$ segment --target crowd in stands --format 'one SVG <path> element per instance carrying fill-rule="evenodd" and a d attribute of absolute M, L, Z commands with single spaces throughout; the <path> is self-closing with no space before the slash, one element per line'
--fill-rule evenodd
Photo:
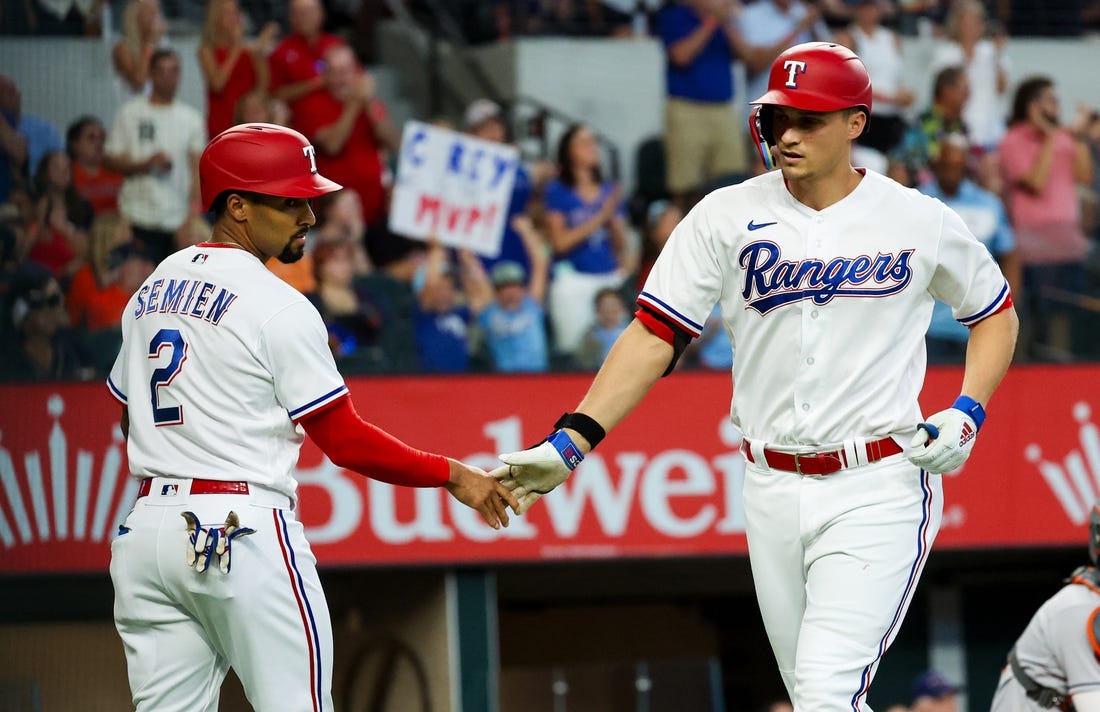
<path fill-rule="evenodd" d="M 1100 116 L 1083 105 L 1064 126 L 1056 81 L 1010 65 L 1004 51 L 1008 37 L 977 0 L 890 3 L 885 0 L 680 0 L 672 2 L 568 0 L 490 3 L 495 37 L 558 31 L 625 36 L 647 33 L 662 42 L 667 56 L 665 133 L 655 146 L 662 156 L 658 187 L 631 197 L 605 173 L 606 159 L 591 127 L 578 122 L 563 132 L 553 155 L 518 166 L 498 257 L 489 258 L 394 233 L 387 223 L 401 136 L 347 32 L 329 32 L 321 0 L 291 0 L 259 10 L 234 0 L 207 1 L 196 55 L 206 92 L 205 114 L 177 98 L 183 64 L 165 34 L 167 23 L 158 0 L 127 0 L 111 58 L 123 101 L 113 117 L 80 116 L 62 131 L 49 117 L 23 113 L 19 86 L 0 75 L 0 378 L 8 380 L 91 379 L 104 375 L 118 347 L 121 310 L 157 262 L 176 249 L 210 239 L 210 227 L 198 201 L 197 159 L 209 138 L 236 123 L 262 121 L 289 125 L 311 138 L 319 171 L 346 188 L 313 204 L 318 220 L 303 261 L 268 266 L 311 299 L 324 317 L 337 363 L 350 372 L 529 372 L 597 368 L 631 317 L 633 300 L 677 222 L 707 190 L 764 171 L 745 128 L 745 109 L 734 105 L 734 63 L 744 64 L 749 98 L 762 94 L 771 60 L 791 43 L 824 38 L 850 46 L 867 61 L 875 89 L 873 117 L 853 160 L 950 204 L 999 261 L 1023 316 L 1020 359 L 1070 361 L 1087 354 L 1081 327 L 1096 314 L 1096 160 L 1100 155 Z M 81 34 L 97 26 L 103 1 L 26 0 L 0 27 L 44 34 Z M 507 110 L 479 97 L 456 119 L 436 118 L 435 123 L 489 142 L 508 143 Z M 933 32 L 931 103 L 921 108 L 902 56 L 900 35 L 922 27 Z M 680 367 L 729 371 L 735 355 L 717 309 Z M 964 357 L 966 330 L 939 304 L 927 338 L 930 362 L 959 363 Z"/>

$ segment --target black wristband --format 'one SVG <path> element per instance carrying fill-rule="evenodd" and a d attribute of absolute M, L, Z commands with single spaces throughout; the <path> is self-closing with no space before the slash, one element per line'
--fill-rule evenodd
<path fill-rule="evenodd" d="M 568 428 L 574 430 L 586 439 L 593 450 L 606 435 L 604 428 L 594 419 L 584 413 L 564 413 L 554 425 L 554 429 Z"/>

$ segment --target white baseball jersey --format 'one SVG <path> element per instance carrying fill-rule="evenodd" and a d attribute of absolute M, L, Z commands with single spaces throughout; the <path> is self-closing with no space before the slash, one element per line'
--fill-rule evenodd
<path fill-rule="evenodd" d="M 638 300 L 697 336 L 716 302 L 735 349 L 733 422 L 751 439 L 782 446 L 838 444 L 851 437 L 909 436 L 922 418 L 917 401 L 926 367 L 924 336 L 936 298 L 952 306 L 955 318 L 968 326 L 997 311 L 1009 297 L 1008 286 L 997 264 L 954 212 L 939 202 L 868 170 L 851 194 L 820 212 L 802 204 L 789 193 L 778 170 L 708 194 L 677 227 L 659 257 Z"/>
<path fill-rule="evenodd" d="M 1017 658 L 1027 675 L 1039 685 L 1069 695 L 1100 691 L 1100 643 L 1093 636 L 1093 619 L 1100 611 L 1100 591 L 1087 584 L 1071 584 L 1063 588 L 1040 607 L 1015 645 Z M 1022 686 L 1016 681 L 1010 668 L 1006 668 L 1002 673 L 990 712 L 1043 712 L 1043 708 L 1027 697 Z"/>
<path fill-rule="evenodd" d="M 226 244 L 204 243 L 181 250 L 164 260 L 129 301 L 122 320 L 123 345 L 107 381 L 111 391 L 130 411 L 128 455 L 132 475 L 140 478 L 158 476 L 252 482 L 294 497 L 297 484 L 291 475 L 305 434 L 293 421 L 343 396 L 348 391 L 328 348 L 326 328 L 317 310 L 298 292 L 271 273 L 253 254 Z"/>

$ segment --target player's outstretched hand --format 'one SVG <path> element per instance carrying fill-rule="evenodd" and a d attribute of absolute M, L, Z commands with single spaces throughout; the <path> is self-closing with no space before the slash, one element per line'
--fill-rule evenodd
<path fill-rule="evenodd" d="M 448 458 L 450 469 L 450 478 L 445 487 L 457 500 L 478 511 L 486 522 L 496 530 L 509 525 L 507 510 L 509 506 L 518 514 L 520 505 L 514 494 L 495 478 L 489 476 L 479 468 L 472 467 L 456 460 Z"/>
<path fill-rule="evenodd" d="M 956 470 L 968 458 L 976 440 L 978 426 L 972 417 L 962 410 L 952 407 L 930 416 L 925 423 L 918 424 L 918 430 L 910 444 L 909 461 L 934 475 Z"/>
<path fill-rule="evenodd" d="M 581 451 L 563 431 L 559 430 L 548 439 L 535 447 L 522 451 L 499 455 L 504 465 L 493 470 L 489 474 L 502 482 L 519 501 L 519 508 L 514 510 L 519 515 L 523 515 L 540 496 L 549 492 L 562 483 L 583 459 Z"/>

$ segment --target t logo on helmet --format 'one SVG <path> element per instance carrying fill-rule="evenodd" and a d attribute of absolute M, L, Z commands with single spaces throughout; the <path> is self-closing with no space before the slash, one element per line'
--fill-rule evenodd
<path fill-rule="evenodd" d="M 788 77 L 785 86 L 791 88 L 797 88 L 796 77 L 799 72 L 805 73 L 806 67 L 806 62 L 795 60 L 786 60 L 783 66 L 788 73 Z"/>
<path fill-rule="evenodd" d="M 315 174 L 318 172 L 316 164 L 315 153 L 315 148 L 311 145 L 307 145 L 302 148 L 303 155 L 309 159 L 311 168 L 311 174 Z"/>

